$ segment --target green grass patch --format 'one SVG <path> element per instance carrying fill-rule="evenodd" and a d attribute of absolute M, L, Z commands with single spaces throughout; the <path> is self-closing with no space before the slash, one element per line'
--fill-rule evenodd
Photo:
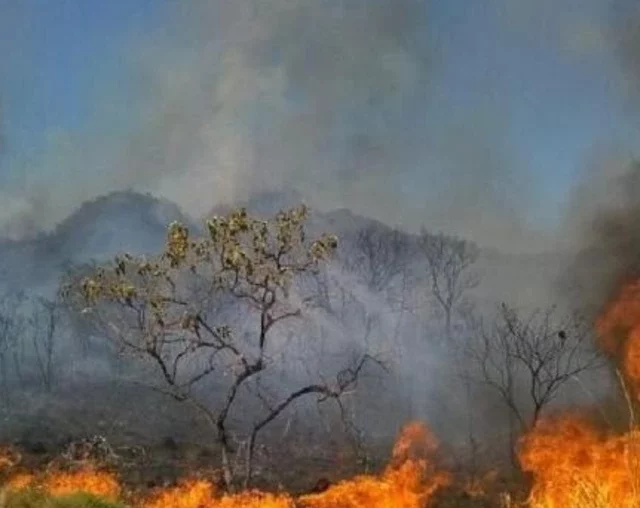
<path fill-rule="evenodd" d="M 4 493 L 0 499 L 0 508 L 127 508 L 126 505 L 116 502 L 108 501 L 92 495 L 81 493 L 65 496 L 53 497 L 39 491 L 27 489 L 15 492 Z"/>

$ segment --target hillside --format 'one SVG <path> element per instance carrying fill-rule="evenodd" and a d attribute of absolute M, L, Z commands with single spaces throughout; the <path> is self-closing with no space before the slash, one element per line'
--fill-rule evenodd
<path fill-rule="evenodd" d="M 46 288 L 55 283 L 62 272 L 69 265 L 108 258 L 122 251 L 134 253 L 156 252 L 161 247 L 165 237 L 167 224 L 174 220 L 192 222 L 180 210 L 178 206 L 165 200 L 161 200 L 149 195 L 127 191 L 113 193 L 85 202 L 50 232 L 25 241 L 0 241 L 0 272 L 3 284 L 15 289 Z"/>
<path fill-rule="evenodd" d="M 72 264 L 109 258 L 119 252 L 144 253 L 157 252 L 164 240 L 167 226 L 172 220 L 179 220 L 197 229 L 200 222 L 184 214 L 176 204 L 145 194 L 126 191 L 108 194 L 83 203 L 51 232 L 26 241 L 0 241 L 0 270 L 2 285 L 16 289 L 49 288 L 54 284 L 64 268 Z M 523 304 L 535 303 L 543 300 L 550 283 L 555 283 L 558 272 L 566 262 L 562 255 L 550 253 L 515 255 L 493 251 L 482 251 L 476 267 L 483 280 L 480 296 L 483 300 L 514 300 Z M 372 225 L 383 230 L 389 228 L 384 224 L 353 213 L 348 208 L 324 212 L 313 212 L 309 222 L 309 233 L 331 232 L 339 236 L 343 249 L 363 227 Z M 258 215 L 271 215 L 282 209 L 293 206 L 303 201 L 302 196 L 294 191 L 282 192 L 268 192 L 256 194 L 251 200 L 237 204 Z M 208 216 L 227 213 L 231 208 L 227 205 L 213 208 Z M 411 239 L 412 235 L 405 233 Z"/>

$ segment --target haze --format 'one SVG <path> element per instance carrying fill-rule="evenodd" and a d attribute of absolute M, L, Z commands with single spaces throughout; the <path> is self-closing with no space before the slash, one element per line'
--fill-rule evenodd
<path fill-rule="evenodd" d="M 637 148 L 635 95 L 638 64 L 633 27 L 634 2 L 617 0 L 472 1 L 380 0 L 185 2 L 136 0 L 51 2 L 26 0 L 0 6 L 0 89 L 3 153 L 0 163 L 3 232 L 15 238 L 50 229 L 84 200 L 119 189 L 147 190 L 178 203 L 186 212 L 198 217 L 222 201 L 242 200 L 258 189 L 296 188 L 311 203 L 325 210 L 347 206 L 360 213 L 416 232 L 420 225 L 457 232 L 482 244 L 509 250 L 550 250 L 556 243 L 574 188 L 592 167 L 626 164 Z"/>

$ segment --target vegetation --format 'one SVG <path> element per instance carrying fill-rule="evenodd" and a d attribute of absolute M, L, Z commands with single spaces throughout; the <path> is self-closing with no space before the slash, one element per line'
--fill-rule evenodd
<path fill-rule="evenodd" d="M 72 394 L 78 407 L 64 411 L 64 419 L 82 413 L 92 437 L 63 445 L 31 438 L 26 429 L 19 445 L 40 464 L 55 464 L 59 456 L 83 462 L 87 446 L 100 448 L 90 460 L 116 468 L 127 487 L 156 488 L 172 496 L 168 486 L 198 470 L 209 490 L 235 501 L 250 495 L 249 487 L 289 489 L 280 499 L 287 503 L 329 490 L 308 506 L 356 496 L 410 496 L 406 506 L 419 506 L 426 491 L 434 506 L 480 506 L 490 498 L 515 507 L 505 491 L 522 500 L 526 494 L 520 468 L 547 481 L 543 472 L 559 465 L 539 454 L 535 439 L 529 438 L 524 458 L 520 455 L 521 435 L 531 436 L 548 421 L 549 409 L 574 378 L 601 365 L 591 323 L 573 311 L 562 315 L 556 308 L 520 309 L 504 304 L 496 309 L 477 298 L 479 248 L 461 238 L 424 231 L 415 236 L 367 221 L 340 242 L 332 235 L 307 236 L 308 209 L 299 206 L 263 221 L 241 209 L 207 221 L 201 230 L 176 221 L 170 224 L 160 253 L 149 255 L 122 254 L 109 261 L 93 261 L 68 268 L 56 298 L 8 292 L 0 298 L 0 378 L 5 414 L 12 415 L 36 393 L 49 405 Z M 438 457 L 426 462 L 413 456 L 412 445 L 404 445 L 404 466 L 384 467 L 389 445 L 374 432 L 426 414 L 435 421 L 434 432 L 444 436 L 450 461 L 443 470 Z M 40 490 L 6 492 L 2 506 L 120 506 L 85 494 L 53 498 Z M 138 445 L 111 448 L 103 436 L 92 434 L 97 421 L 115 437 L 128 433 L 136 420 Z M 207 437 L 192 443 L 178 442 L 171 421 L 176 413 L 192 432 L 207 426 Z M 79 388 L 78 382 L 98 385 L 93 405 L 102 408 L 101 417 L 84 416 L 90 386 Z M 493 472 L 495 451 L 506 443 L 513 463 Z M 90 367 L 76 379 L 72 378 L 74 359 Z M 541 498 L 557 491 L 539 482 L 535 493 Z M 510 434 L 488 439 L 487 425 Z M 102 382 L 96 368 L 103 359 L 109 362 Z M 128 420 L 114 414 L 130 401 Z M 325 462 L 305 462 L 303 475 L 299 463 L 314 454 Z M 334 481 L 366 473 L 333 488 Z M 584 449 L 598 444 L 596 432 Z M 439 398 L 439 406 L 432 401 L 429 389 Z M 489 423 L 481 410 L 490 406 Z M 171 410 L 160 401 L 172 399 Z M 109 402 L 104 386 L 114 395 Z M 560 470 L 558 477 L 575 474 Z M 620 319 L 612 317 L 612 331 Z"/>
<path fill-rule="evenodd" d="M 5 493 L 4 498 L 0 503 L 0 507 L 5 508 L 125 508 L 125 505 L 118 502 L 109 501 L 94 495 L 81 493 L 64 496 L 53 496 L 37 490 L 26 489 L 14 492 Z"/>
<path fill-rule="evenodd" d="M 230 488 L 239 475 L 238 456 L 242 450 L 244 485 L 250 482 L 257 437 L 262 430 L 300 398 L 313 395 L 320 401 L 339 400 L 344 393 L 353 389 L 362 370 L 374 358 L 366 353 L 339 372 L 334 381 L 311 381 L 294 388 L 282 386 L 269 401 L 261 389 L 262 375 L 279 367 L 274 356 L 275 329 L 282 323 L 301 316 L 301 308 L 290 300 L 289 295 L 292 285 L 298 277 L 313 270 L 330 256 L 337 246 L 337 239 L 329 234 L 307 242 L 304 228 L 308 209 L 301 207 L 278 214 L 271 222 L 251 218 L 244 209 L 206 222 L 206 237 L 193 238 L 187 226 L 177 223 L 170 224 L 165 249 L 161 255 L 151 258 L 124 255 L 83 278 L 80 294 L 88 307 L 83 312 L 93 312 L 98 320 L 109 324 L 107 335 L 123 352 L 151 363 L 163 382 L 154 388 L 197 409 L 207 419 L 221 448 L 225 483 Z M 230 416 L 247 392 L 242 390 L 253 381 L 251 389 L 265 403 L 261 415 L 245 430 L 243 439 L 234 438 L 229 428 Z M 247 337 L 236 333 L 224 320 L 224 303 L 236 303 L 235 311 L 248 315 L 256 330 Z M 215 400 L 198 388 L 213 377 L 224 382 L 215 386 L 223 394 Z"/>

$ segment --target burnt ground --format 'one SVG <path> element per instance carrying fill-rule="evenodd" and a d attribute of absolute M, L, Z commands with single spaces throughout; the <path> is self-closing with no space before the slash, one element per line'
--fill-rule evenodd
<path fill-rule="evenodd" d="M 214 446 L 176 440 L 170 437 L 153 443 L 129 445 L 111 443 L 98 436 L 68 442 L 18 441 L 3 448 L 20 458 L 18 466 L 11 469 L 11 473 L 41 471 L 52 467 L 56 469 L 71 469 L 88 464 L 96 464 L 116 473 L 126 490 L 130 492 L 139 492 L 158 487 L 164 487 L 176 484 L 178 480 L 198 476 L 220 484 L 219 469 L 219 450 Z M 386 450 L 380 450 L 380 461 L 366 465 L 362 464 L 354 451 L 347 449 L 335 442 L 328 444 L 309 444 L 303 436 L 291 436 L 267 451 L 267 446 L 258 451 L 253 486 L 268 491 L 286 491 L 293 494 L 301 494 L 325 490 L 332 483 L 366 472 L 374 472 L 383 468 L 387 457 Z"/>
<path fill-rule="evenodd" d="M 143 388 L 137 390 L 114 383 L 86 385 L 79 391 L 75 388 L 59 389 L 53 394 L 15 392 L 0 405 L 0 442 L 20 452 L 24 469 L 37 470 L 57 462 L 74 447 L 78 449 L 92 441 L 103 443 L 96 446 L 98 456 L 92 458 L 115 469 L 125 484 L 133 488 L 167 485 L 198 472 L 209 475 L 220 466 L 220 453 L 208 427 L 197 415 L 172 400 Z M 330 429 L 330 435 L 310 431 L 297 420 L 293 425 L 278 422 L 266 429 L 256 451 L 255 486 L 272 490 L 284 489 L 293 493 L 307 492 L 316 488 L 319 480 L 326 479 L 331 483 L 357 474 L 381 469 L 387 461 L 393 441 L 393 436 L 383 444 L 367 445 L 367 459 L 363 460 L 360 448 L 356 448 L 340 422 Z"/>
<path fill-rule="evenodd" d="M 220 463 L 220 454 L 208 428 L 197 416 L 164 396 L 143 389 L 137 390 L 111 383 L 107 385 L 86 385 L 81 389 L 57 390 L 55 394 L 29 393 L 25 391 L 13 396 L 0 407 L 0 443 L 19 453 L 22 458 L 17 470 L 38 471 L 50 467 L 74 467 L 89 459 L 114 470 L 127 490 L 134 492 L 174 484 L 179 479 L 198 475 L 216 481 Z M 272 491 L 285 490 L 295 495 L 324 489 L 329 484 L 363 473 L 375 473 L 381 471 L 388 461 L 395 436 L 368 443 L 362 448 L 356 448 L 339 421 L 324 434 L 310 431 L 302 422 L 288 426 L 281 422 L 267 428 L 257 449 L 253 486 Z M 495 475 L 488 481 L 483 481 L 483 493 L 476 495 L 468 487 L 469 472 L 445 461 L 444 467 L 456 476 L 455 484 L 436 495 L 435 508 L 500 507 L 502 492 L 517 492 L 520 499 L 526 491 L 526 482 L 521 478 Z"/>

